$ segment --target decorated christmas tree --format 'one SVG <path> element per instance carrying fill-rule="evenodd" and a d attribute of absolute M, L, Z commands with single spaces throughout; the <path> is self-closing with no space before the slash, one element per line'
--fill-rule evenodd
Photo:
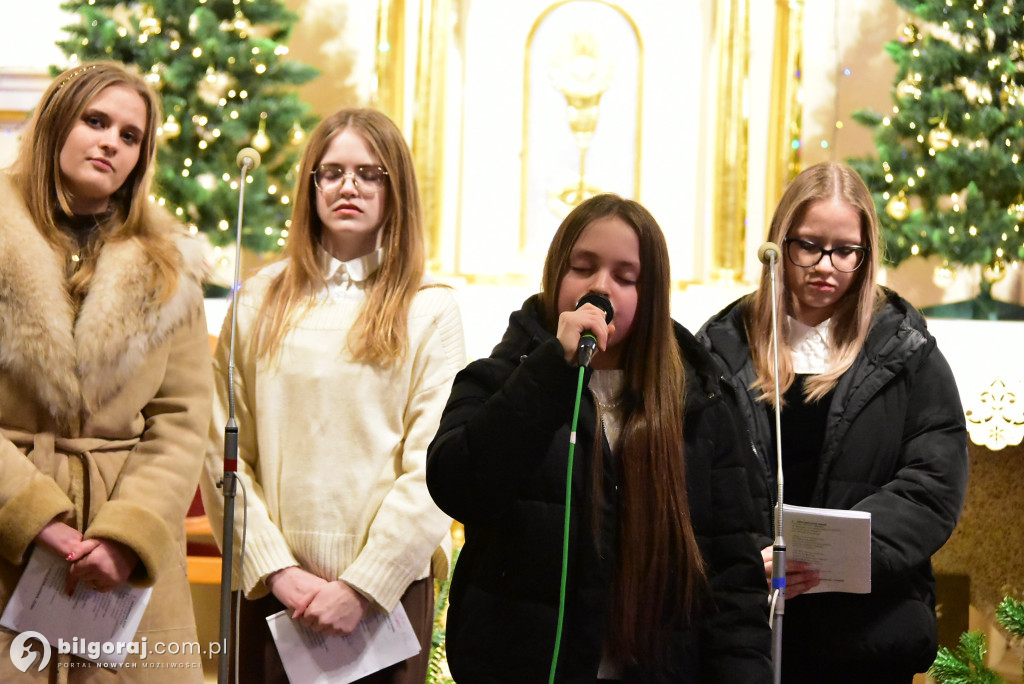
<path fill-rule="evenodd" d="M 897 66 L 891 111 L 883 113 L 860 111 L 853 118 L 873 129 L 878 158 L 850 160 L 873 191 L 884 234 L 887 260 L 895 265 L 914 256 L 940 256 L 946 273 L 955 266 L 982 267 L 981 296 L 973 310 L 982 317 L 992 317 L 1000 307 L 989 296 L 991 285 L 1005 275 L 1008 264 L 1024 258 L 1024 5 L 1020 0 L 893 0 L 920 19 L 920 24 L 905 23 L 898 38 L 885 46 Z"/>
<path fill-rule="evenodd" d="M 238 167 L 235 156 L 247 145 L 259 151 L 263 160 L 245 191 L 244 247 L 259 252 L 278 250 L 284 244 L 302 141 L 316 121 L 296 95 L 294 88 L 319 74 L 313 67 L 283 58 L 289 52 L 286 44 L 297 17 L 278 0 L 151 0 L 147 3 L 110 0 L 76 0 L 63 3 L 62 8 L 78 15 L 79 23 L 66 27 L 69 38 L 59 44 L 73 61 L 112 59 L 136 65 L 162 98 L 164 121 L 161 127 L 155 192 L 158 199 L 194 230 L 206 233 L 214 246 L 234 243 L 238 206 Z"/>

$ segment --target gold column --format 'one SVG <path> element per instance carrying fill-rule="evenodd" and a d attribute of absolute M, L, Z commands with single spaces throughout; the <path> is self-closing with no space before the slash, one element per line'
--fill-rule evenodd
<path fill-rule="evenodd" d="M 377 51 L 375 61 L 376 81 L 371 97 L 371 104 L 389 116 L 402 128 L 404 117 L 405 20 L 405 0 L 379 0 L 377 35 Z"/>
<path fill-rule="evenodd" d="M 715 23 L 715 41 L 718 51 L 718 67 L 719 79 L 717 99 L 719 116 L 719 124 L 716 139 L 714 165 L 714 210 L 711 278 L 720 281 L 737 281 L 742 277 L 744 260 L 747 177 L 747 116 L 744 110 L 744 94 L 748 72 L 749 50 L 749 21 L 748 0 L 717 0 Z"/>
<path fill-rule="evenodd" d="M 415 113 L 413 125 L 412 148 L 423 206 L 427 244 L 428 269 L 438 270 L 441 260 L 440 255 L 444 185 L 445 107 L 447 59 L 450 37 L 451 0 L 422 0 L 421 9 L 415 93 Z"/>
<path fill-rule="evenodd" d="M 776 9 L 773 65 L 766 177 L 766 216 L 765 225 L 769 226 L 776 205 L 787 183 L 800 172 L 800 160 L 799 151 L 793 147 L 793 141 L 800 139 L 800 125 L 801 109 L 799 99 L 802 36 L 803 0 L 776 0 Z"/>

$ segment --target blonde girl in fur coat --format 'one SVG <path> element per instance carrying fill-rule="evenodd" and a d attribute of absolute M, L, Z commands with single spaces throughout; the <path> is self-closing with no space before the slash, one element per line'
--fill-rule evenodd
<path fill-rule="evenodd" d="M 127 583 L 154 588 L 135 639 L 148 641 L 148 655 L 130 654 L 123 669 L 115 672 L 55 651 L 46 670 L 16 670 L 9 655 L 14 633 L 0 629 L 0 681 L 202 682 L 199 655 L 159 655 L 157 645 L 197 641 L 185 563 L 183 519 L 196 488 L 210 413 L 212 378 L 200 280 L 203 261 L 183 229 L 165 212 L 148 201 L 160 112 L 156 97 L 142 79 L 119 63 L 95 62 L 76 66 L 59 75 L 45 92 L 25 132 L 16 163 L 0 176 L 0 449 L 0 604 L 6 605 L 31 553 L 55 552 L 69 564 L 68 590 L 83 584 L 89 591 L 108 592 Z"/>
<path fill-rule="evenodd" d="M 461 321 L 452 291 L 426 279 L 423 225 L 412 157 L 399 129 L 385 115 L 370 109 L 345 109 L 326 118 L 311 135 L 301 163 L 285 258 L 248 278 L 238 295 L 235 389 L 239 447 L 238 476 L 247 493 L 247 533 L 244 564 L 239 565 L 242 514 L 237 514 L 234 564 L 236 587 L 242 590 L 239 672 L 243 682 L 287 682 L 264 617 L 282 610 L 306 626 L 325 634 L 349 634 L 366 616 L 403 605 L 420 640 L 421 654 L 377 673 L 364 681 L 421 684 L 425 681 L 433 614 L 433 577 L 447 577 L 451 520 L 433 504 L 425 484 L 425 457 L 456 373 L 466 362 Z M 223 497 L 213 484 L 222 476 L 223 434 L 228 409 L 227 378 L 230 320 L 229 315 L 214 359 L 217 394 L 202 496 L 217 533 L 222 529 Z"/>

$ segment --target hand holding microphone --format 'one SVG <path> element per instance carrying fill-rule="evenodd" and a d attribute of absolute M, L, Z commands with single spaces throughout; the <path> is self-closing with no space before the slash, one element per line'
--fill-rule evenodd
<path fill-rule="evenodd" d="M 589 293 L 579 300 L 574 311 L 563 312 L 559 317 L 557 336 L 565 351 L 565 359 L 571 364 L 575 359 L 580 366 L 588 366 L 596 350 L 605 350 L 608 340 L 614 331 L 614 326 L 611 322 L 615 314 L 612 305 L 606 296 L 594 293 Z"/>

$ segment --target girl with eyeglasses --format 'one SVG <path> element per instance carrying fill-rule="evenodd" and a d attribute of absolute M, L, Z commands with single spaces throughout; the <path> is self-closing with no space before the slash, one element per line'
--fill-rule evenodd
<path fill-rule="evenodd" d="M 248 492 L 246 557 L 238 578 L 242 514 L 238 513 L 234 564 L 242 601 L 240 682 L 287 682 L 264 617 L 284 609 L 303 625 L 325 634 L 349 634 L 373 611 L 392 612 L 401 601 L 420 640 L 421 654 L 359 681 L 421 683 L 425 680 L 433 620 L 433 577 L 448 577 L 451 520 L 434 505 L 425 486 L 425 456 L 456 372 L 466 363 L 461 319 L 452 291 L 426 278 L 423 222 L 412 157 L 399 129 L 384 114 L 368 109 L 343 109 L 323 121 L 311 135 L 302 159 L 284 258 L 250 277 L 238 293 L 235 392 L 239 431 L 239 478 Z M 228 411 L 227 377 L 230 313 L 215 353 L 216 397 L 202 498 L 213 520 L 223 519 L 223 498 L 215 483 L 222 477 L 223 429 Z"/>
<path fill-rule="evenodd" d="M 776 262 L 779 351 L 778 377 L 782 399 L 782 457 L 786 504 L 871 512 L 871 593 L 806 593 L 820 583 L 815 567 L 789 560 L 782 646 L 783 682 L 908 682 L 931 665 L 937 650 L 934 577 L 929 559 L 949 537 L 958 520 L 965 494 L 967 463 L 965 420 L 954 378 L 921 314 L 894 292 L 877 285 L 881 242 L 872 196 L 860 177 L 844 164 L 822 163 L 804 170 L 785 191 L 772 220 L 769 237 L 784 253 Z M 772 499 L 776 496 L 775 473 L 774 369 L 769 271 L 766 264 L 757 291 L 738 300 L 708 321 L 697 335 L 719 361 L 741 407 Z M 766 579 L 772 576 L 772 537 L 761 538 Z M 762 508 L 768 521 L 774 501 L 764 500 Z"/>

